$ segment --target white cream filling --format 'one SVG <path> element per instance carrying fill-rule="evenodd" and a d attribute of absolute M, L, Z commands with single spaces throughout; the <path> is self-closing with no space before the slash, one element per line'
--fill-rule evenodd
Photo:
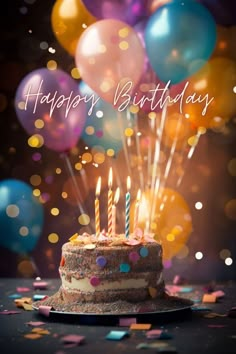
<path fill-rule="evenodd" d="M 98 291 L 115 290 L 136 289 L 143 288 L 147 287 L 147 281 L 144 279 L 131 279 L 119 281 L 103 281 L 98 285 L 95 287 L 90 284 L 90 282 L 89 278 L 84 278 L 79 280 L 72 277 L 70 282 L 67 281 L 64 276 L 61 276 L 62 283 L 63 287 L 69 290 L 78 290 L 84 292 L 93 292 Z"/>

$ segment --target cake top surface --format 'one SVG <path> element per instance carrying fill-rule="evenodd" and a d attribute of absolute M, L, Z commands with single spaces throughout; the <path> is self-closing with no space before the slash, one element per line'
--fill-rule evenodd
<path fill-rule="evenodd" d="M 123 234 L 108 235 L 104 229 L 99 235 L 84 233 L 80 236 L 77 232 L 69 238 L 70 244 L 80 246 L 88 249 L 92 249 L 98 246 L 105 246 L 109 247 L 116 246 L 133 246 L 145 244 L 154 243 L 158 244 L 154 237 L 156 235 L 149 233 L 144 233 L 141 229 L 137 229 L 131 234 L 130 234 L 128 238 Z"/>

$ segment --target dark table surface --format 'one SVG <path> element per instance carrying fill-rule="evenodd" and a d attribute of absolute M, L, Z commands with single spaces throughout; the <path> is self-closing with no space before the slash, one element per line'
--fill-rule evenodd
<path fill-rule="evenodd" d="M 14 300 L 10 296 L 17 293 L 25 297 L 32 297 L 36 294 L 50 295 L 55 293 L 60 285 L 60 279 L 49 279 L 47 290 L 33 290 L 33 279 L 0 279 L 0 280 L 1 307 L 0 311 L 11 310 L 21 312 L 18 314 L 0 315 L 0 354 L 12 353 L 17 354 L 57 354 L 76 353 L 129 354 L 141 352 L 154 353 L 160 352 L 160 348 L 136 349 L 140 343 L 156 344 L 158 346 L 163 345 L 166 351 L 184 354 L 197 354 L 210 353 L 215 354 L 236 353 L 236 318 L 229 317 L 228 313 L 231 308 L 236 306 L 236 284 L 232 282 L 223 285 L 217 284 L 216 289 L 224 290 L 225 296 L 213 304 L 196 303 L 200 310 L 188 309 L 153 315 L 137 316 L 137 323 L 152 323 L 152 329 L 162 329 L 171 335 L 171 339 L 157 339 L 153 340 L 147 339 L 145 330 L 138 331 L 131 330 L 127 327 L 119 327 L 119 316 L 93 316 L 65 315 L 52 313 L 49 317 L 42 316 L 36 310 L 28 311 L 16 307 Z M 191 286 L 180 288 L 179 296 L 186 297 L 196 300 L 202 299 L 205 285 Z M 73 347 L 66 347 L 62 341 L 64 335 L 73 334 L 85 336 L 85 343 Z M 30 321 L 41 321 L 45 324 L 38 326 L 49 331 L 37 339 L 30 339 L 26 337 L 35 327 L 28 325 Z M 112 341 L 105 338 L 111 330 L 121 330 L 128 331 L 129 336 L 119 341 Z M 17 287 L 27 287 L 31 290 L 27 292 L 17 291 Z M 216 313 L 218 316 L 211 318 L 205 316 Z M 203 311 L 202 307 L 208 308 Z"/>

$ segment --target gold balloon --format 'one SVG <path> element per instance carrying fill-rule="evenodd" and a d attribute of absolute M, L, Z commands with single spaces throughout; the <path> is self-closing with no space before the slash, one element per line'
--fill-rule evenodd
<path fill-rule="evenodd" d="M 151 220 L 150 227 L 150 232 L 155 234 L 155 239 L 161 243 L 163 248 L 163 260 L 169 260 L 180 251 L 187 241 L 192 230 L 192 221 L 189 206 L 183 197 L 177 192 L 168 188 L 163 188 L 160 192 L 154 202 L 153 199 L 153 193 L 149 190 L 143 193 L 140 204 L 139 215 L 139 221 L 138 226 L 143 230 L 145 229 L 147 221 L 152 213 L 151 210 L 151 205 L 154 205 L 153 219 Z M 131 214 L 130 219 L 131 223 L 131 232 L 133 229 L 133 225 L 135 209 L 135 201 L 131 206 Z"/>
<path fill-rule="evenodd" d="M 214 98 L 206 110 L 206 115 L 201 115 L 206 105 L 206 100 L 200 103 L 199 102 L 191 103 L 185 103 L 183 109 L 184 113 L 188 115 L 189 119 L 194 125 L 198 127 L 202 126 L 208 128 L 215 128 L 223 126 L 224 124 L 236 114 L 236 98 L 235 94 L 236 84 L 236 62 L 230 59 L 222 57 L 217 57 L 210 60 L 205 66 L 189 79 L 189 85 L 186 91 L 186 96 L 196 93 L 196 97 L 201 96 L 202 99 L 208 95 L 209 99 Z"/>
<path fill-rule="evenodd" d="M 64 49 L 66 49 L 70 54 L 74 56 L 77 44 L 80 37 L 84 30 L 90 25 L 95 22 L 96 22 L 96 18 L 90 14 L 86 8 L 81 0 L 57 0 L 52 9 L 51 19 L 53 31 L 58 41 Z"/>

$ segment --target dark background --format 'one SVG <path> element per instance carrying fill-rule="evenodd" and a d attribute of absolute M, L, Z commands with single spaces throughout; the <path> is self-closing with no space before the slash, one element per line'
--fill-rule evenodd
<path fill-rule="evenodd" d="M 54 0 L 28 2 L 20 1 L 9 1 L 1 5 L 1 20 L 0 89 L 1 101 L 0 124 L 0 179 L 15 178 L 29 183 L 31 175 L 37 174 L 42 177 L 41 191 L 50 195 L 49 201 L 44 204 L 45 220 L 43 232 L 36 247 L 30 255 L 18 255 L 0 246 L 0 276 L 19 276 L 26 277 L 38 275 L 42 277 L 58 277 L 58 266 L 61 254 L 61 246 L 75 232 L 79 230 L 77 207 L 64 201 L 61 197 L 61 192 L 68 175 L 64 160 L 59 154 L 44 147 L 40 148 L 42 158 L 38 163 L 32 160 L 33 149 L 27 145 L 28 136 L 19 123 L 14 110 L 14 98 L 15 92 L 22 78 L 28 73 L 37 68 L 45 67 L 48 61 L 52 59 L 56 61 L 59 68 L 69 73 L 75 65 L 73 59 L 57 42 L 51 29 L 50 16 Z M 178 190 L 185 198 L 191 210 L 193 221 L 193 231 L 184 249 L 185 255 L 181 253 L 172 259 L 172 266 L 165 270 L 167 280 L 171 280 L 175 274 L 180 274 L 190 281 L 230 280 L 235 279 L 236 247 L 236 215 L 235 211 L 229 216 L 225 211 L 225 205 L 229 201 L 236 198 L 235 180 L 236 176 L 229 173 L 228 167 L 229 161 L 236 157 L 236 117 L 231 119 L 224 132 L 216 132 L 210 131 L 202 137 L 194 155 L 187 166 L 182 183 Z M 73 165 L 78 159 L 79 151 L 83 150 L 83 142 L 79 142 L 77 151 L 71 152 L 70 159 Z M 235 262 L 230 266 L 226 265 L 220 254 L 221 250 L 228 250 L 228 255 Z M 56 48 L 56 53 L 52 54 L 47 50 L 40 49 L 41 41 L 46 41 L 50 47 Z M 48 241 L 48 235 L 53 232 L 57 233 L 59 237 L 58 243 L 53 244 Z M 89 187 L 93 194 L 97 176 L 94 171 L 94 178 L 91 178 Z M 56 217 L 51 215 L 50 210 L 55 206 L 60 209 L 60 214 Z M 199 251 L 203 253 L 203 259 L 197 261 L 194 254 Z M 203 202 L 203 208 L 199 210 L 194 209 L 197 201 Z M 85 203 L 87 209 L 91 208 L 91 198 L 86 198 Z M 54 170 L 59 167 L 63 170 L 59 176 Z M 93 174 L 93 169 L 89 168 L 89 173 Z"/>

